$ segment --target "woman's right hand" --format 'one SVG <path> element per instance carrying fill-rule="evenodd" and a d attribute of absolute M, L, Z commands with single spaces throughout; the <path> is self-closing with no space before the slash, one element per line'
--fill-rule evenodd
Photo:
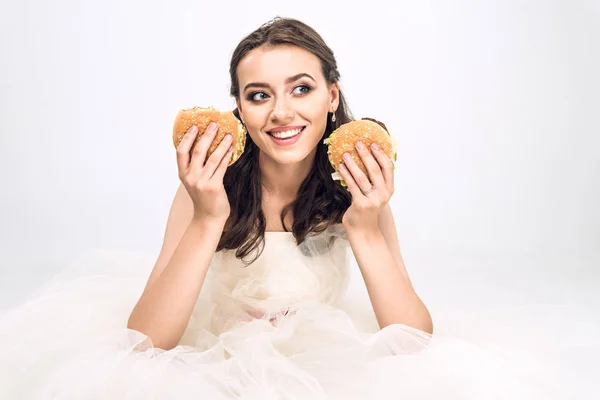
<path fill-rule="evenodd" d="M 206 161 L 207 152 L 216 135 L 217 129 L 217 124 L 213 122 L 207 128 L 190 154 L 191 149 L 198 133 L 197 127 L 193 126 L 187 131 L 177 148 L 177 160 L 179 177 L 190 196 L 194 206 L 194 219 L 205 220 L 214 220 L 222 222 L 226 221 L 230 213 L 230 207 L 228 199 L 223 183 L 223 178 L 233 153 L 231 135 L 227 135 Z"/>

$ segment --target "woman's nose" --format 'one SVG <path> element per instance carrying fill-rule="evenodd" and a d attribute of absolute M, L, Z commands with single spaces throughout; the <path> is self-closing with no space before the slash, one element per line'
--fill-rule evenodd
<path fill-rule="evenodd" d="M 272 112 L 272 121 L 287 121 L 294 118 L 294 111 L 291 105 L 288 100 L 284 98 L 281 98 L 276 101 L 275 106 Z"/>

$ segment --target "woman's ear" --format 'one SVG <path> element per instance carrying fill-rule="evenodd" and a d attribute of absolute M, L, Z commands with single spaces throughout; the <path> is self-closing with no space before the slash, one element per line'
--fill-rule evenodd
<path fill-rule="evenodd" d="M 244 123 L 244 118 L 242 114 L 241 105 L 239 99 L 236 99 L 236 105 L 240 118 Z"/>
<path fill-rule="evenodd" d="M 336 82 L 330 85 L 330 108 L 334 110 L 338 109 L 339 103 L 339 82 Z"/>

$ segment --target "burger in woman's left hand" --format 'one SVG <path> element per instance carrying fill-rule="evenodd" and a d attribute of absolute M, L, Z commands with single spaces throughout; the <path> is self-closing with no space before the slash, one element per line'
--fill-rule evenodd
<path fill-rule="evenodd" d="M 339 172 L 344 180 L 352 196 L 352 203 L 343 216 L 342 223 L 347 230 L 366 230 L 373 231 L 378 230 L 378 219 L 379 215 L 390 199 L 394 192 L 394 166 L 391 159 L 374 143 L 368 148 L 359 141 L 356 144 L 356 149 L 368 173 L 367 177 L 354 160 L 344 153 L 343 161 L 339 166 Z"/>

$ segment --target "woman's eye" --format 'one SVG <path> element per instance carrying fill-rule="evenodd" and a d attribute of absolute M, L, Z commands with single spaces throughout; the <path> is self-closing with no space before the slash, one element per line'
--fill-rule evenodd
<path fill-rule="evenodd" d="M 256 96 L 258 95 L 265 95 L 265 93 L 263 92 L 257 92 L 253 93 L 247 98 L 251 101 L 258 101 L 263 100 L 259 97 Z"/>
<path fill-rule="evenodd" d="M 304 94 L 308 93 L 311 89 L 308 85 L 299 85 L 301 86 L 297 86 L 294 90 L 295 90 L 302 88 L 306 90 L 299 93 Z"/>

